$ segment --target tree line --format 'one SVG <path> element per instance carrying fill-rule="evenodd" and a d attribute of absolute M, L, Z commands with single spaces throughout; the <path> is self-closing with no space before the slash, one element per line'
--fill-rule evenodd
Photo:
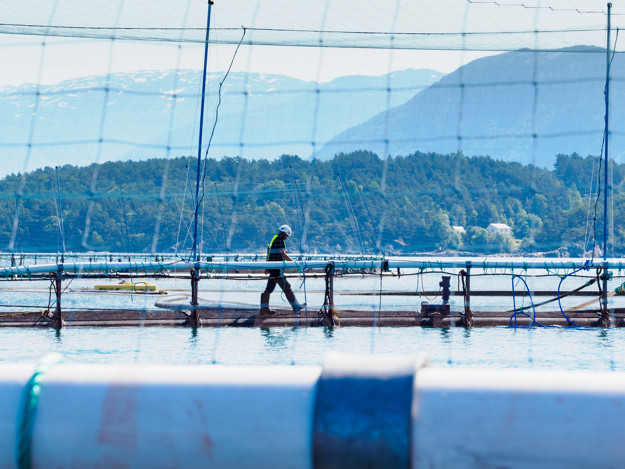
<path fill-rule="evenodd" d="M 307 160 L 285 154 L 274 161 L 230 158 L 204 160 L 200 173 L 201 185 L 196 205 L 197 160 L 193 157 L 103 163 L 82 167 L 66 165 L 56 169 L 48 167 L 27 173 L 7 176 L 0 181 L 0 249 L 4 251 L 43 252 L 76 252 L 98 251 L 121 252 L 190 252 L 194 233 L 193 220 L 197 205 L 199 250 L 205 254 L 242 251 L 262 253 L 278 226 L 287 222 L 293 229 L 289 251 L 307 253 L 365 253 L 410 254 L 446 250 L 479 254 L 498 253 L 524 254 L 559 250 L 571 256 L 580 255 L 603 243 L 603 196 L 596 197 L 600 161 L 593 156 L 558 155 L 552 169 L 459 154 L 417 153 L 383 159 L 367 151 L 339 154 L 329 161 Z M 613 255 L 619 255 L 624 250 L 625 230 L 620 224 L 625 165 L 613 164 L 612 183 L 614 198 Z M 503 223 L 512 227 L 512 237 L 486 231 L 490 223 Z M 462 226 L 466 233 L 454 230 L 452 226 Z"/>

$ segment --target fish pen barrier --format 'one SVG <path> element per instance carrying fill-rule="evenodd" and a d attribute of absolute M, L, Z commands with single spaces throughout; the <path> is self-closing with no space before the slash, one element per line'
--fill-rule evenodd
<path fill-rule="evenodd" d="M 504 467 L 624 467 L 621 424 L 625 416 L 625 374 L 615 372 L 464 369 L 430 368 L 426 357 L 381 357 L 328 354 L 322 366 L 127 365 L 64 362 L 64 357 L 53 353 L 36 364 L 0 364 L 0 424 L 5 442 L 0 447 L 0 467 L 142 467 L 229 468 L 287 467 L 304 469 L 338 467 L 345 469 L 369 467 L 393 468 L 424 467 L 465 468 Z M 446 443 L 453 435 L 453 444 Z"/>
<path fill-rule="evenodd" d="M 258 262 L 258 256 L 210 256 L 204 261 L 186 262 L 164 257 L 138 259 L 128 256 L 129 262 L 120 262 L 121 256 L 107 255 L 99 258 L 91 257 L 86 263 L 77 257 L 64 263 L 8 265 L 0 269 L 0 275 L 8 291 L 19 292 L 24 283 L 47 282 L 48 305 L 1 304 L 0 326 L 26 327 L 105 326 L 277 327 L 320 326 L 474 327 L 493 326 L 516 327 L 625 327 L 625 306 L 616 301 L 625 288 L 617 285 L 625 266 L 619 261 L 604 261 L 595 263 L 591 260 L 516 261 L 489 259 L 479 262 L 463 260 L 427 260 L 312 256 L 288 262 Z M 206 300 L 199 295 L 200 285 L 209 281 L 261 283 L 266 280 L 265 269 L 281 269 L 285 278 L 301 282 L 299 291 L 320 298 L 317 302 L 304 303 L 299 311 L 276 306 L 267 314 L 262 314 L 256 301 L 246 303 L 226 300 Z M 89 294 L 154 296 L 151 306 L 138 308 L 123 302 L 112 307 L 63 305 L 63 297 L 76 293 L 84 297 Z M 67 285 L 77 279 L 90 281 L 102 279 L 122 280 L 121 284 L 96 285 L 95 289 L 70 290 Z M 188 287 L 171 291 L 159 289 L 147 279 L 177 279 Z M 361 279 L 379 282 L 377 290 L 355 288 Z M 397 281 L 415 278 L 412 288 L 396 288 Z M 340 300 L 344 298 L 368 298 L 364 304 L 354 305 Z M 505 298 L 495 305 L 480 303 L 480 298 Z M 351 288 L 336 288 L 337 282 L 349 279 Z M 389 298 L 402 300 L 390 308 L 386 302 Z M 306 282 L 316 282 L 316 289 L 307 290 Z M 540 288 L 529 288 L 531 279 L 539 283 Z M 492 279 L 510 279 L 507 285 Z M 573 278 L 583 283 L 570 287 Z"/>

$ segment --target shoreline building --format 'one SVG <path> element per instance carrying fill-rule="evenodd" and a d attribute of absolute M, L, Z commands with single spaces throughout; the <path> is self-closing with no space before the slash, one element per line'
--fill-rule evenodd
<path fill-rule="evenodd" d="M 490 223 L 486 229 L 488 232 L 493 233 L 500 233 L 504 235 L 511 236 L 512 236 L 512 231 L 511 227 L 505 224 L 501 223 Z"/>

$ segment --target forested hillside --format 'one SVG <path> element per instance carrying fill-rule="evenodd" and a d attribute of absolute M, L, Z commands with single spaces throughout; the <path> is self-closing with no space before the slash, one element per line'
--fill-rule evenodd
<path fill-rule="evenodd" d="M 199 236 L 203 254 L 228 251 L 262 252 L 278 225 L 288 222 L 295 231 L 290 240 L 289 252 L 413 253 L 440 250 L 458 250 L 479 253 L 510 252 L 520 253 L 543 252 L 564 248 L 573 256 L 592 248 L 598 162 L 596 158 L 559 154 L 553 170 L 488 158 L 419 153 L 382 160 L 368 151 L 339 155 L 330 161 L 308 160 L 286 155 L 274 161 L 233 158 L 207 159 L 202 175 Z M 84 167 L 64 166 L 59 168 L 60 198 L 54 167 L 22 175 L 11 175 L 0 181 L 0 245 L 2 250 L 51 252 L 62 250 L 58 209 L 61 204 L 66 251 L 162 252 L 169 251 L 184 253 L 190 251 L 196 175 L 196 158 L 183 157 L 135 162 L 113 162 Z M 619 222 L 622 218 L 624 164 L 614 166 L 615 253 L 624 252 L 625 232 Z M 512 227 L 513 237 L 486 232 L 489 223 L 505 223 Z M 597 239 L 602 240 L 603 227 L 600 215 L 596 223 Z M 466 235 L 453 231 L 451 225 L 464 226 Z M 602 196 L 597 205 L 598 214 L 602 215 Z M 589 197 L 592 180 L 594 184 L 593 197 Z"/>

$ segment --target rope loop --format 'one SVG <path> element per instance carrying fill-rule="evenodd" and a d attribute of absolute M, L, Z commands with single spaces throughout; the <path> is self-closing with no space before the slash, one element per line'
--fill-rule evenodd
<path fill-rule="evenodd" d="M 22 392 L 17 424 L 16 441 L 16 461 L 18 469 L 30 469 L 32 466 L 32 440 L 33 432 L 42 386 L 43 375 L 56 364 L 65 362 L 63 355 L 56 353 L 45 355 L 37 364 L 33 374 L 26 384 Z"/>

